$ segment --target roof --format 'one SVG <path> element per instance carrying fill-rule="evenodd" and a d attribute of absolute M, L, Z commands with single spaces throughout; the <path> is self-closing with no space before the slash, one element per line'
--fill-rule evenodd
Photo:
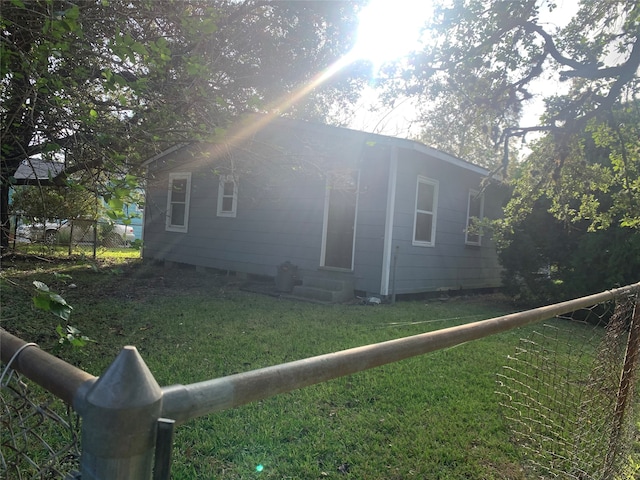
<path fill-rule="evenodd" d="M 47 180 L 56 177 L 62 173 L 65 167 L 62 162 L 49 161 L 35 158 L 31 158 L 22 161 L 14 175 L 15 179 L 21 181 Z"/>
<path fill-rule="evenodd" d="M 142 163 L 140 166 L 145 167 L 151 163 L 164 157 L 182 148 L 183 147 L 188 145 L 188 143 L 179 143 L 151 157 Z"/>
<path fill-rule="evenodd" d="M 490 170 L 447 153 L 413 140 L 366 132 L 343 127 L 334 126 L 282 117 L 276 117 L 269 120 L 266 116 L 258 115 L 252 118 L 253 122 L 242 121 L 242 127 L 236 129 L 230 128 L 231 135 L 242 138 L 242 131 L 247 130 L 247 136 L 271 123 L 276 122 L 290 127 L 307 128 L 321 132 L 334 133 L 339 132 L 345 135 L 361 136 L 363 142 L 372 141 L 413 150 L 420 152 L 447 163 L 472 171 L 481 175 L 486 176 L 490 174 Z M 187 145 L 187 143 L 180 143 L 163 151 L 145 161 L 141 166 L 146 166 L 153 162 L 161 159 Z M 254 128 L 247 128 L 247 123 L 254 123 Z"/>

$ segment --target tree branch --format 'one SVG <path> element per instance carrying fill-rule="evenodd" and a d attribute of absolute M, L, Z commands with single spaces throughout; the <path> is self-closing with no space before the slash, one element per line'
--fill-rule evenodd
<path fill-rule="evenodd" d="M 600 68 L 600 65 L 596 63 L 582 63 L 570 58 L 566 57 L 559 52 L 552 37 L 540 26 L 531 22 L 526 22 L 523 26 L 529 31 L 536 33 L 542 37 L 544 41 L 546 51 L 560 64 L 572 68 L 572 70 L 564 71 L 560 72 L 561 79 L 580 77 L 594 80 L 604 78 L 610 78 L 631 73 L 633 75 L 637 70 L 640 60 L 640 47 L 638 44 L 637 36 L 629 57 L 625 63 L 611 67 Z"/>
<path fill-rule="evenodd" d="M 555 60 L 562 65 L 568 66 L 576 70 L 590 66 L 590 64 L 583 64 L 571 58 L 565 57 L 559 52 L 551 35 L 544 30 L 540 25 L 532 22 L 524 22 L 522 25 L 527 31 L 536 33 L 543 38 L 546 52 Z"/>

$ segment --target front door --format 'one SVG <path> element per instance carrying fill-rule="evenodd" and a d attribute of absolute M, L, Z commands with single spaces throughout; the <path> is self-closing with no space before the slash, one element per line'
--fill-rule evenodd
<path fill-rule="evenodd" d="M 358 171 L 352 170 L 330 172 L 327 182 L 327 195 L 325 201 L 325 214 L 323 252 L 321 262 L 321 266 L 352 270 L 353 266 L 353 256 L 356 214 L 358 194 L 358 182 L 359 178 Z"/>

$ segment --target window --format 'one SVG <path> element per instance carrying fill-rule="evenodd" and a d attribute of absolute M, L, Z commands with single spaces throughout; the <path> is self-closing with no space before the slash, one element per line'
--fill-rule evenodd
<path fill-rule="evenodd" d="M 466 244 L 480 246 L 482 236 L 477 225 L 473 226 L 475 222 L 483 219 L 484 197 L 480 192 L 473 190 L 469 191 L 468 201 L 467 220 L 465 232 L 465 240 Z"/>
<path fill-rule="evenodd" d="M 189 205 L 191 185 L 191 173 L 171 173 L 169 177 L 169 183 L 167 207 L 166 227 L 166 231 L 187 232 L 188 226 Z"/>
<path fill-rule="evenodd" d="M 418 177 L 416 193 L 416 210 L 414 222 L 413 245 L 424 246 L 435 246 L 436 217 L 438 190 L 438 182 L 424 177 Z"/>
<path fill-rule="evenodd" d="M 237 182 L 233 175 L 222 175 L 219 182 L 218 195 L 217 216 L 235 217 L 236 215 L 238 188 Z"/>

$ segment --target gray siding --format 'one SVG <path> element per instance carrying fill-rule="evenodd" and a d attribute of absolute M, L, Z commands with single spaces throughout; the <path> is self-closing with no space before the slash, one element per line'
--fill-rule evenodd
<path fill-rule="evenodd" d="M 393 240 L 394 249 L 398 254 L 395 270 L 395 293 L 400 294 L 446 290 L 483 288 L 500 286 L 500 268 L 490 235 L 483 235 L 482 246 L 466 245 L 464 231 L 466 227 L 468 194 L 470 189 L 479 189 L 482 176 L 472 171 L 459 168 L 408 149 L 400 149 L 399 157 Z M 415 208 L 416 183 L 418 175 L 439 181 L 435 243 L 434 247 L 416 246 L 412 243 Z M 484 216 L 497 219 L 501 213 L 501 201 L 495 190 L 491 189 L 485 192 Z"/>
<path fill-rule="evenodd" d="M 234 155 L 239 173 L 237 217 L 216 217 L 218 177 L 214 172 L 226 168 L 223 161 L 203 162 L 187 148 L 150 165 L 151 173 L 156 177 L 148 189 L 144 257 L 262 275 L 275 275 L 278 265 L 286 261 L 298 265 L 302 273 L 317 270 L 320 266 L 326 187 L 325 172 L 333 168 L 361 168 L 361 185 L 366 191 L 360 192 L 359 211 L 357 215 L 355 268 L 357 289 L 379 290 L 387 187 L 388 148 L 375 146 L 363 150 L 368 134 L 323 126 L 284 122 L 288 128 L 267 128 L 252 138 L 253 144 L 270 151 L 269 159 L 255 158 L 255 152 Z M 164 226 L 169 172 L 192 172 L 188 233 L 166 232 Z M 256 161 L 270 165 L 255 165 Z"/>
<path fill-rule="evenodd" d="M 390 158 L 390 146 L 376 144 L 365 149 L 361 168 L 356 233 L 354 265 L 354 271 L 356 279 L 355 288 L 362 291 L 376 294 L 380 291 L 384 241 L 384 237 Z"/>
<path fill-rule="evenodd" d="M 326 189 L 325 173 L 333 168 L 360 169 L 354 263 L 355 289 L 374 294 L 380 292 L 383 268 L 383 254 L 391 149 L 396 145 L 408 147 L 399 149 L 392 250 L 397 256 L 391 276 L 397 294 L 433 291 L 441 289 L 465 289 L 500 286 L 500 271 L 493 243 L 488 235 L 484 235 L 481 247 L 465 245 L 465 230 L 469 189 L 478 189 L 483 176 L 459 161 L 455 164 L 429 156 L 430 150 L 416 151 L 414 142 L 372 135 L 360 132 L 281 119 L 276 123 L 257 132 L 233 154 L 214 153 L 211 147 L 186 147 L 149 162 L 150 179 L 148 183 L 143 257 L 262 275 L 275 276 L 278 266 L 286 261 L 298 265 L 302 273 L 317 270 L 320 266 Z M 436 180 L 439 186 L 435 247 L 412 246 L 416 182 L 418 174 Z M 192 172 L 188 233 L 166 232 L 165 225 L 169 172 Z M 228 173 L 232 163 L 238 175 L 238 200 L 236 218 L 217 217 L 218 173 Z M 484 215 L 495 218 L 501 215 L 502 198 L 490 190 L 485 195 Z"/>
<path fill-rule="evenodd" d="M 288 260 L 303 269 L 316 269 L 319 265 L 325 192 L 323 177 L 316 175 L 298 175 L 275 186 L 266 184 L 260 176 L 253 176 L 249 173 L 239 175 L 237 214 L 235 218 L 217 216 L 218 177 L 210 166 L 198 168 L 193 164 L 185 164 L 179 167 L 172 167 L 172 171 L 192 172 L 189 218 L 189 228 L 187 233 L 165 232 L 165 222 L 168 182 L 168 171 L 156 170 L 153 186 L 148 189 L 144 257 L 262 275 L 275 275 L 278 265 Z"/>

